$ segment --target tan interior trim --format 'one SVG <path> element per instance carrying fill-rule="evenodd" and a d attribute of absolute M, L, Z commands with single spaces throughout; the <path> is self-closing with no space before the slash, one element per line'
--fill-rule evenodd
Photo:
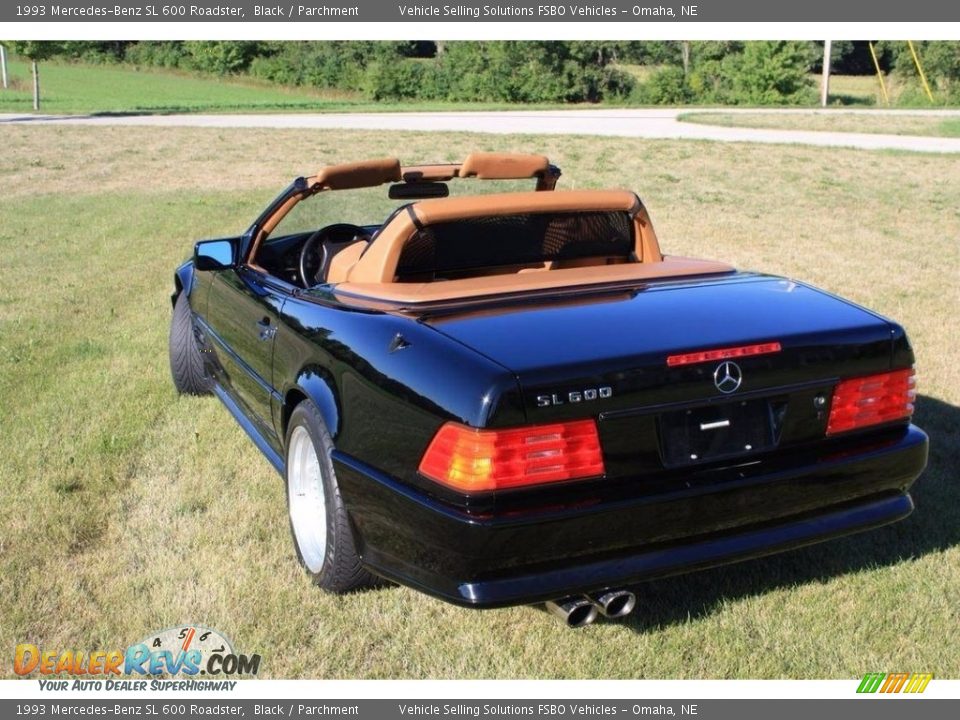
<path fill-rule="evenodd" d="M 432 182 L 449 181 L 459 176 L 461 165 L 460 163 L 452 163 L 450 164 L 430 164 L 411 166 L 406 166 L 402 168 L 402 180 L 409 182 L 421 181 Z"/>
<path fill-rule="evenodd" d="M 627 190 L 564 190 L 547 193 L 532 191 L 480 195 L 423 200 L 413 206 L 419 221 L 425 225 L 472 217 L 506 215 L 541 212 L 616 211 L 631 211 L 639 201 L 634 193 Z"/>
<path fill-rule="evenodd" d="M 481 179 L 519 179 L 543 176 L 548 170 L 550 164 L 547 156 L 528 154 L 475 152 L 468 155 L 460 169 L 460 177 L 475 177 Z"/>
<path fill-rule="evenodd" d="M 329 283 L 341 283 L 346 281 L 350 270 L 358 260 L 368 244 L 366 241 L 361 240 L 350 245 L 344 248 L 334 255 L 330 262 L 327 273 L 326 281 Z"/>
<path fill-rule="evenodd" d="M 634 192 L 623 190 L 580 190 L 544 192 L 535 191 L 425 200 L 411 206 L 419 224 L 424 225 L 472 217 L 519 214 L 532 212 L 633 211 L 640 205 Z M 349 273 L 348 280 L 354 283 L 389 283 L 393 281 L 403 247 L 418 228 L 409 211 L 398 214 L 381 232 Z M 658 262 L 661 257 L 657 240 L 647 214 L 643 210 L 635 216 L 636 255 L 641 262 Z"/>
<path fill-rule="evenodd" d="M 402 168 L 397 158 L 385 158 L 333 165 L 322 168 L 316 175 L 306 178 L 308 191 L 290 198 L 279 207 L 264 223 L 254 240 L 247 256 L 248 263 L 253 261 L 264 237 L 268 236 L 297 203 L 319 191 L 353 189 L 378 186 L 387 183 L 417 180 L 435 182 L 452 180 L 457 177 L 475 177 L 481 179 L 520 179 L 538 177 L 537 190 L 552 190 L 556 180 L 548 175 L 549 161 L 545 156 L 537 155 L 501 153 L 471 153 L 463 163 L 441 163 L 417 165 Z"/>
<path fill-rule="evenodd" d="M 321 190 L 339 190 L 372 187 L 391 182 L 397 182 L 402 180 L 400 162 L 397 158 L 383 158 L 335 165 L 323 168 L 314 176 L 307 179 L 309 188 L 314 191 Z"/>
<path fill-rule="evenodd" d="M 634 223 L 637 247 L 636 252 L 638 260 L 642 262 L 658 262 L 664 259 L 661 252 L 658 239 L 648 212 L 641 203 L 634 217 Z"/>
<path fill-rule="evenodd" d="M 661 278 L 691 276 L 732 272 L 732 266 L 720 262 L 665 255 L 660 263 L 629 263 L 588 267 L 556 268 L 547 271 L 496 275 L 438 282 L 412 283 L 376 283 L 355 281 L 352 272 L 349 281 L 339 284 L 334 291 L 343 302 L 350 303 L 353 296 L 362 300 L 377 300 L 408 304 L 415 304 L 557 288 L 576 287 L 630 281 L 641 281 Z"/>
<path fill-rule="evenodd" d="M 302 193 L 289 198 L 283 202 L 263 224 L 261 228 L 264 234 L 268 234 L 272 232 L 279 223 L 289 212 L 297 204 L 305 197 Z"/>

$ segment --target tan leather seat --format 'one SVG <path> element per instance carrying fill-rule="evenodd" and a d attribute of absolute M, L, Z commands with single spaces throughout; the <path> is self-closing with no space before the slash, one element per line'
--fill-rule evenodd
<path fill-rule="evenodd" d="M 360 240 L 340 250 L 330 261 L 326 279 L 327 283 L 337 283 L 346 282 L 353 267 L 359 259 L 364 250 L 368 244 L 366 241 Z"/>
<path fill-rule="evenodd" d="M 405 244 L 423 226 L 468 218 L 502 216 L 511 214 L 561 212 L 619 211 L 632 213 L 635 230 L 635 255 L 637 260 L 644 263 L 659 262 L 661 258 L 658 242 L 648 215 L 635 194 L 624 190 L 581 190 L 577 191 L 521 192 L 424 200 L 410 206 L 410 211 L 399 213 L 383 227 L 351 274 L 351 281 L 365 284 L 394 282 L 399 261 Z"/>

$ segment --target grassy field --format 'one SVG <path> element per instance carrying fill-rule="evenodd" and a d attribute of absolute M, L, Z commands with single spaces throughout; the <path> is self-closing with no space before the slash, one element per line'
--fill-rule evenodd
<path fill-rule="evenodd" d="M 851 105 L 855 106 L 870 105 L 883 105 L 883 100 L 878 79 L 872 75 L 859 76 L 853 75 L 839 75 L 833 74 L 830 79 L 830 103 L 834 105 Z M 822 76 L 818 73 L 810 76 L 815 87 L 819 90 L 821 86 Z M 890 84 L 891 80 L 887 77 L 888 93 L 891 89 Z"/>
<path fill-rule="evenodd" d="M 400 111 L 517 109 L 521 106 L 502 103 L 453 103 L 432 101 L 380 102 L 369 100 L 360 93 L 274 86 L 251 79 L 224 79 L 151 68 L 137 68 L 126 65 L 92 65 L 51 61 L 40 64 L 42 101 L 41 112 L 55 114 L 125 113 L 232 112 L 336 112 L 359 111 L 384 112 Z M 867 76 L 834 76 L 831 81 L 833 103 L 844 105 L 873 105 L 879 103 L 877 79 Z M 14 59 L 9 63 L 12 83 L 9 89 L 0 89 L 0 112 L 32 112 L 31 76 L 28 63 Z M 648 80 L 656 67 L 620 64 L 620 69 L 641 82 Z M 578 106 L 539 104 L 525 105 L 521 109 L 546 109 Z"/>
<path fill-rule="evenodd" d="M 93 65 L 46 62 L 40 65 L 41 89 L 41 112 L 50 114 L 224 112 L 339 112 L 361 110 L 368 111 L 463 110 L 465 105 L 439 102 L 378 102 L 367 99 L 359 93 L 330 90 L 324 91 L 276 86 L 251 80 L 230 80 L 148 68 L 138 69 L 124 65 Z M 31 70 L 26 62 L 14 60 L 10 64 L 12 83 L 8 90 L 0 89 L 0 112 L 32 112 Z M 514 107 L 503 103 L 473 103 L 467 109 L 484 110 Z"/>
<path fill-rule="evenodd" d="M 5 191 L 0 199 L 0 472 L 6 484 L 0 502 L 0 646 L 9 656 L 18 642 L 84 650 L 124 647 L 161 628 L 191 621 L 220 629 L 243 652 L 262 654 L 262 676 L 328 678 L 585 678 L 855 678 L 867 671 L 926 671 L 941 677 L 960 677 L 956 635 L 960 604 L 960 362 L 960 244 L 960 166 L 952 157 L 772 146 L 619 139 L 488 137 L 483 135 L 180 129 L 7 126 L 0 166 Z M 564 168 L 563 187 L 625 185 L 642 192 L 667 252 L 715 257 L 811 281 L 905 322 L 917 351 L 921 393 L 916 420 L 932 437 L 931 465 L 915 489 L 918 512 L 896 526 L 771 558 L 642 585 L 638 612 L 626 622 L 604 622 L 573 632 L 536 607 L 468 612 L 394 586 L 338 599 L 321 593 L 299 572 L 289 540 L 282 483 L 217 400 L 177 398 L 169 378 L 167 344 L 172 272 L 197 238 L 237 232 L 292 176 L 334 161 L 399 153 L 404 159 L 453 160 L 473 150 L 543 151 Z"/>
<path fill-rule="evenodd" d="M 680 116 L 680 120 L 693 123 L 723 126 L 791 130 L 804 130 L 918 136 L 960 137 L 960 118 L 951 118 L 909 115 L 868 115 L 861 113 L 846 113 L 838 110 L 819 113 L 790 113 L 786 114 L 752 113 L 687 113 Z"/>

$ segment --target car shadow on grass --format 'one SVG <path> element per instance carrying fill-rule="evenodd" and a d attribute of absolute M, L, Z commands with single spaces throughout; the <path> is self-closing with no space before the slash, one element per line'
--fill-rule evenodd
<path fill-rule="evenodd" d="M 928 466 L 911 491 L 916 504 L 916 511 L 905 520 L 885 527 L 768 557 L 648 582 L 631 588 L 638 596 L 637 610 L 622 623 L 641 633 L 709 615 L 728 602 L 782 588 L 823 581 L 854 572 L 893 565 L 960 545 L 960 487 L 953 469 L 960 466 L 960 408 L 928 396 L 919 396 L 914 422 L 930 435 L 930 453 Z"/>

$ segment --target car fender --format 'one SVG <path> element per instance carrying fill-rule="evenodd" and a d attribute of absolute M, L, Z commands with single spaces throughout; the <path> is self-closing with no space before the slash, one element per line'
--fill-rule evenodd
<path fill-rule="evenodd" d="M 174 278 L 175 286 L 175 290 L 171 297 L 172 302 L 175 304 L 181 292 L 186 291 L 189 297 L 193 285 L 194 269 L 192 259 L 182 264 L 176 269 Z"/>
<path fill-rule="evenodd" d="M 320 412 L 331 438 L 335 440 L 340 430 L 340 405 L 335 382 L 327 369 L 314 365 L 302 368 L 293 383 L 284 390 L 278 433 L 284 437 L 288 420 L 296 404 L 304 397 L 311 400 Z"/>

